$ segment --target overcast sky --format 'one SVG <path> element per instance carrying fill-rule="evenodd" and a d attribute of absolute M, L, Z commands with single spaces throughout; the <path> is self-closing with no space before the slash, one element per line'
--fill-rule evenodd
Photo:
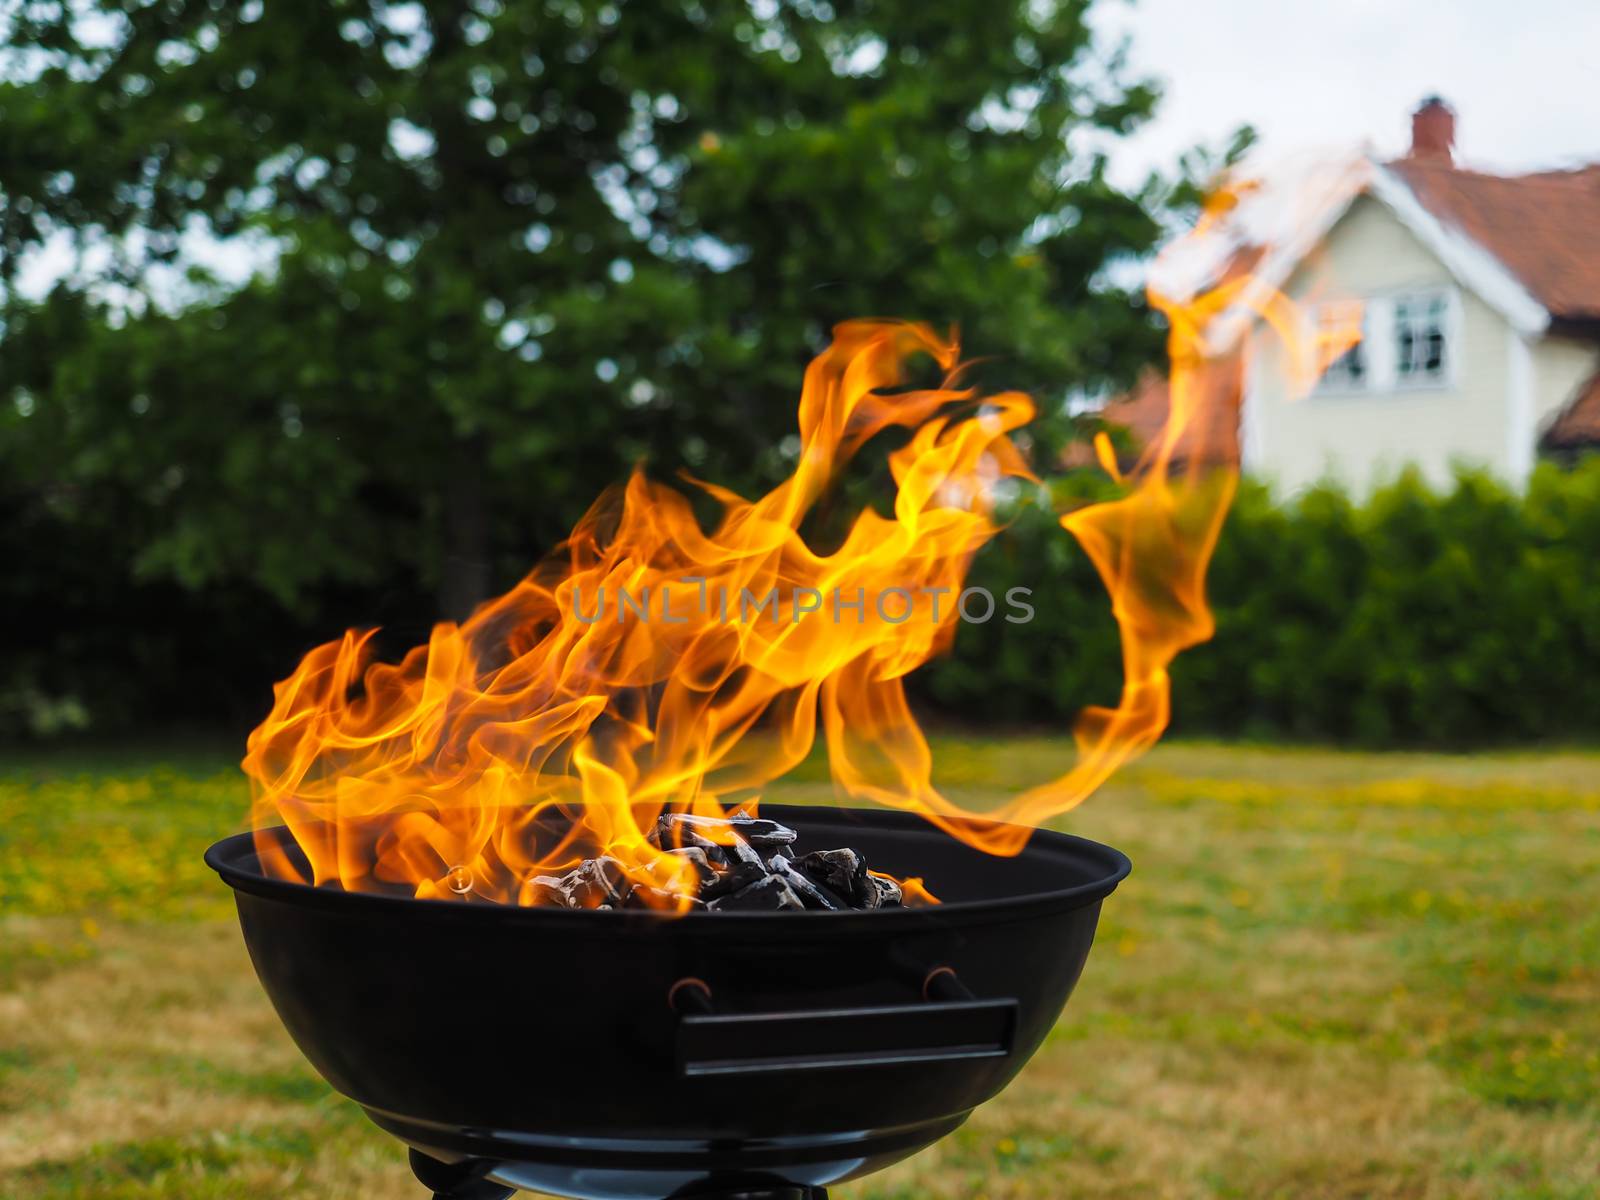
<path fill-rule="evenodd" d="M 1409 143 L 1409 115 L 1423 96 L 1438 92 L 1458 110 L 1457 153 L 1464 164 L 1503 172 L 1600 160 L 1600 0 L 1187 0 L 1107 0 L 1093 11 L 1104 33 L 1132 35 L 1132 71 L 1164 79 L 1167 90 L 1157 120 L 1113 151 L 1113 174 L 1125 184 L 1137 184 L 1151 168 L 1170 169 L 1180 152 L 1197 143 L 1219 144 L 1242 122 L 1257 126 L 1267 156 L 1311 146 L 1371 143 L 1379 154 L 1399 155 Z M 26 265 L 23 290 L 36 294 L 67 265 L 65 246 L 56 246 Z M 202 255 L 229 277 L 247 272 L 251 256 L 230 249 Z"/>
<path fill-rule="evenodd" d="M 1137 179 L 1151 166 L 1164 166 L 1195 141 L 1218 143 L 1241 122 L 1256 125 L 1269 155 L 1303 146 L 1371 141 L 1380 154 L 1401 154 L 1409 143 L 1409 115 L 1423 96 L 1438 92 L 1458 110 L 1457 150 L 1466 165 L 1504 171 L 1600 160 L 1600 0 L 1265 0 L 1111 0 L 1099 15 L 1104 27 L 1132 33 L 1132 68 L 1167 82 L 1160 117 L 1115 156 L 1118 178 Z"/>

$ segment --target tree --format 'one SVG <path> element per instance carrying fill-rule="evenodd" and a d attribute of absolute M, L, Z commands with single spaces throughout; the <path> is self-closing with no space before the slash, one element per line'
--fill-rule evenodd
<path fill-rule="evenodd" d="M 4 286 L 3 445 L 13 504 L 43 505 L 59 520 L 109 519 L 122 575 L 200 588 L 240 582 L 308 613 L 325 590 L 432 580 L 442 612 L 456 616 L 558 539 L 596 491 L 638 458 L 744 486 L 782 474 L 800 370 L 838 319 L 863 315 L 913 316 L 961 326 L 971 352 L 998 359 L 995 374 L 1046 399 L 1124 379 L 1158 344 L 1147 313 L 1106 268 L 1147 252 L 1159 231 L 1144 201 L 1108 181 L 1102 145 L 1148 116 L 1156 95 L 1094 46 L 1086 2 L 943 0 L 567 3 L 555 0 L 287 5 L 207 0 L 13 6 L 0 95 L 0 286 Z M 76 247 L 82 266 L 37 303 L 14 288 L 19 263 L 54 239 Z M 263 267 L 241 287 L 195 266 L 197 245 L 249 246 Z"/>

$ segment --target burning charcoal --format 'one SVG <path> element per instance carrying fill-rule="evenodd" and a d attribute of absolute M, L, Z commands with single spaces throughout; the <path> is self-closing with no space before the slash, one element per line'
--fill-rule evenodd
<path fill-rule="evenodd" d="M 591 860 L 595 881 L 602 894 L 603 902 L 618 904 L 625 899 L 634 886 L 623 866 L 617 859 L 607 856 Z"/>
<path fill-rule="evenodd" d="M 736 845 L 739 840 L 759 848 L 773 848 L 791 843 L 797 838 L 796 831 L 771 820 L 742 816 L 723 819 L 684 813 L 666 813 L 659 817 L 649 839 L 655 844 L 664 848 L 691 845 L 702 847 Z"/>
<path fill-rule="evenodd" d="M 766 868 L 759 853 L 734 830 L 732 823 L 721 823 L 720 835 L 728 840 L 721 843 L 713 841 L 698 830 L 689 827 L 683 835 L 689 843 L 704 849 L 710 861 Z"/>
<path fill-rule="evenodd" d="M 871 909 L 903 906 L 902 890 L 899 884 L 891 878 L 870 873 L 867 877 L 868 885 L 864 907 Z"/>
<path fill-rule="evenodd" d="M 667 849 L 690 845 L 702 847 L 719 845 L 711 833 L 725 829 L 732 823 L 686 813 L 668 812 L 660 815 L 649 837 L 652 843 Z"/>
<path fill-rule="evenodd" d="M 808 877 L 846 898 L 856 907 L 867 907 L 869 879 L 864 858 L 849 848 L 834 849 L 810 852 L 800 857 L 796 864 Z"/>
<path fill-rule="evenodd" d="M 572 890 L 567 884 L 566 877 L 536 876 L 525 881 L 519 894 L 519 903 L 525 905 L 545 905 L 559 907 L 574 907 Z"/>
<path fill-rule="evenodd" d="M 632 886 L 619 862 L 612 857 L 586 860 L 560 877 L 538 876 L 527 887 L 544 889 L 543 894 L 551 897 L 551 902 L 570 908 L 590 908 L 616 905 L 623 900 Z"/>
<path fill-rule="evenodd" d="M 730 862 L 735 862 L 750 866 L 759 867 L 765 870 L 765 863 L 760 854 L 755 848 L 741 839 L 738 839 L 723 848 Z"/>
<path fill-rule="evenodd" d="M 664 814 L 653 829 L 649 840 L 679 862 L 690 864 L 695 879 L 681 878 L 688 895 L 631 881 L 622 863 L 609 855 L 586 860 L 562 875 L 539 875 L 524 880 L 518 902 L 584 909 L 708 909 L 722 911 L 841 910 L 901 907 L 907 902 L 901 886 L 892 877 L 870 873 L 861 854 L 848 848 L 810 852 L 797 858 L 791 844 L 796 832 L 773 821 L 742 816 L 725 820 L 684 814 Z"/>
<path fill-rule="evenodd" d="M 688 897 L 644 884 L 638 884 L 630 891 L 622 906 L 629 909 L 652 908 L 670 911 L 678 911 L 684 909 L 703 909 L 707 907 L 706 902 L 696 897 Z"/>
<path fill-rule="evenodd" d="M 769 875 L 739 891 L 717 898 L 709 903 L 708 908 L 718 911 L 774 911 L 788 909 L 803 909 L 805 904 L 785 880 L 774 875 Z"/>
<path fill-rule="evenodd" d="M 733 823 L 736 830 L 751 846 L 766 849 L 786 847 L 797 839 L 797 831 L 774 821 L 763 818 L 740 817 L 734 819 Z"/>
<path fill-rule="evenodd" d="M 667 813 L 660 816 L 648 839 L 653 844 L 669 851 L 685 848 L 694 848 L 702 850 L 710 863 L 721 865 L 729 862 L 732 857 L 729 852 L 732 847 L 718 842 L 705 833 L 714 825 L 725 827 L 732 824 L 727 822 L 714 822 L 682 813 Z"/>
<path fill-rule="evenodd" d="M 694 845 L 688 848 L 700 850 L 706 857 L 709 864 L 718 869 L 725 868 L 732 861 L 725 847 L 709 843 L 702 845 Z"/>
<path fill-rule="evenodd" d="M 706 840 L 694 833 L 692 827 L 682 820 L 682 814 L 662 813 L 647 836 L 647 840 L 652 844 L 664 850 L 676 849 L 686 845 L 704 847 Z"/>
<path fill-rule="evenodd" d="M 843 910 L 851 907 L 850 902 L 826 887 L 815 882 L 804 874 L 787 859 L 775 853 L 770 861 L 774 876 L 783 879 L 810 909 Z"/>
<path fill-rule="evenodd" d="M 708 884 L 718 876 L 718 872 L 712 864 L 707 852 L 702 848 L 694 846 L 688 846 L 666 851 L 667 855 L 687 861 L 694 865 L 700 887 Z"/>
<path fill-rule="evenodd" d="M 526 886 L 545 898 L 545 902 L 568 908 L 584 907 L 579 901 L 580 893 L 586 892 L 587 878 L 580 874 L 582 866 L 561 876 L 538 876 Z"/>
<path fill-rule="evenodd" d="M 701 887 L 700 894 L 701 898 L 709 901 L 741 890 L 769 876 L 764 863 L 755 863 L 737 862 L 730 865 Z"/>

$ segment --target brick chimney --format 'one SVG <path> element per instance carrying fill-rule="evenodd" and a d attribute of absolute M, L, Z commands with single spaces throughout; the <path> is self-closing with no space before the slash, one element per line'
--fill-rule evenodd
<path fill-rule="evenodd" d="M 1448 165 L 1453 162 L 1453 151 L 1455 136 L 1455 111 L 1438 95 L 1431 95 L 1425 99 L 1412 116 L 1412 143 L 1408 157 L 1418 160 L 1438 161 Z"/>

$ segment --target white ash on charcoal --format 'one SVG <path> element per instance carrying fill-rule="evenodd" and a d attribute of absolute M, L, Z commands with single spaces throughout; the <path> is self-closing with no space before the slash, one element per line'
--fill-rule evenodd
<path fill-rule="evenodd" d="M 524 885 L 521 902 L 529 904 L 544 904 L 558 907 L 607 910 L 619 908 L 676 908 L 682 906 L 683 898 L 675 894 L 627 879 L 619 861 L 609 857 L 586 860 L 561 876 L 535 876 Z M 688 901 L 690 908 L 706 908 L 705 901 L 696 897 Z"/>
<path fill-rule="evenodd" d="M 692 865 L 696 875 L 699 887 L 703 888 L 722 876 L 724 873 L 713 867 L 704 849 L 694 846 L 686 846 L 665 851 L 668 856 L 686 861 Z"/>
<path fill-rule="evenodd" d="M 789 883 L 775 874 L 769 874 L 741 889 L 716 898 L 708 903 L 707 908 L 714 911 L 800 910 L 807 907 L 805 902 Z"/>
<path fill-rule="evenodd" d="M 713 879 L 701 884 L 698 895 L 709 903 L 739 892 L 767 878 L 770 873 L 764 862 L 750 863 L 738 861 L 725 865 Z"/>
<path fill-rule="evenodd" d="M 536 876 L 524 886 L 524 894 L 535 903 L 542 903 L 571 908 L 617 907 L 633 887 L 621 863 L 613 857 L 604 856 L 584 861 L 561 876 Z"/>
<path fill-rule="evenodd" d="M 713 911 L 854 910 L 900 907 L 904 904 L 901 887 L 891 878 L 869 872 L 865 858 L 849 847 L 796 854 L 796 831 L 773 820 L 743 816 L 722 819 L 670 812 L 660 818 L 648 837 L 653 846 L 692 865 L 695 889 L 687 898 L 689 908 Z M 682 908 L 685 896 L 629 881 L 618 860 L 604 856 L 586 861 L 560 876 L 537 876 L 524 887 L 524 902 L 575 908 Z"/>
<path fill-rule="evenodd" d="M 848 909 L 852 906 L 847 896 L 835 893 L 806 874 L 790 860 L 774 853 L 769 862 L 772 872 L 769 878 L 780 880 L 787 885 L 806 907 L 837 911 Z"/>

